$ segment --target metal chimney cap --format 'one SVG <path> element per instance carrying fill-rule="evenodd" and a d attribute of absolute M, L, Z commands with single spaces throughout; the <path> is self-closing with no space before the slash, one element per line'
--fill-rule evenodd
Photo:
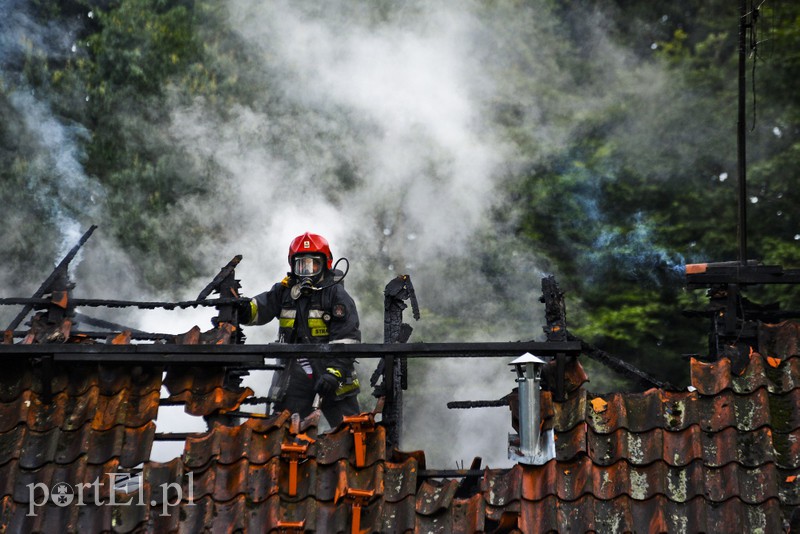
<path fill-rule="evenodd" d="M 510 363 L 509 365 L 519 365 L 531 363 L 538 364 L 546 364 L 547 362 L 543 360 L 536 356 L 535 356 L 528 352 L 525 353 Z"/>

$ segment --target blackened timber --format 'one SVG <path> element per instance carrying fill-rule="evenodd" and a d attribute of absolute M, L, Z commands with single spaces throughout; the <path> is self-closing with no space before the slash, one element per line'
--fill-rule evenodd
<path fill-rule="evenodd" d="M 706 286 L 718 284 L 736 284 L 740 285 L 763 284 L 800 284 L 800 269 L 790 269 L 784 270 L 781 266 L 719 265 L 709 264 L 704 272 L 686 273 L 686 281 L 689 286 Z"/>
<path fill-rule="evenodd" d="M 384 399 L 382 410 L 383 421 L 387 428 L 386 441 L 386 448 L 389 452 L 394 448 L 399 448 L 403 425 L 403 392 L 407 387 L 407 359 L 393 354 L 386 354 L 379 363 L 370 381 L 374 389 L 373 395 Z M 406 344 L 414 328 L 403 322 L 403 312 L 407 307 L 404 301 L 410 299 L 412 306 L 412 313 L 415 320 L 420 320 L 420 315 L 418 303 L 410 276 L 406 274 L 396 277 L 385 286 L 384 295 L 384 344 Z"/>
<path fill-rule="evenodd" d="M 242 255 L 237 255 L 225 266 L 224 266 L 211 282 L 201 291 L 197 298 L 198 301 L 205 300 L 208 295 L 215 291 L 219 291 L 220 288 L 225 280 L 235 274 L 235 267 L 239 264 L 242 259 Z"/>
<path fill-rule="evenodd" d="M 201 291 L 197 298 L 198 302 L 204 300 L 213 292 L 217 292 L 221 298 L 229 298 L 238 299 L 240 296 L 239 291 L 241 287 L 240 281 L 235 278 L 235 268 L 242 259 L 242 255 L 237 255 L 225 266 L 224 266 L 208 286 Z M 232 324 L 236 328 L 232 329 L 230 341 L 235 344 L 241 344 L 245 342 L 245 337 L 240 326 L 238 307 L 236 303 L 229 303 L 216 306 L 218 312 L 217 316 L 211 319 L 213 325 L 224 323 Z"/>
<path fill-rule="evenodd" d="M 0 357 L 29 357 L 52 354 L 57 361 L 83 361 L 177 363 L 193 363 L 212 362 L 232 364 L 261 364 L 264 358 L 278 358 L 304 357 L 311 359 L 325 358 L 333 354 L 345 354 L 359 358 L 379 358 L 388 354 L 414 358 L 438 358 L 442 357 L 465 358 L 517 357 L 527 352 L 543 357 L 554 357 L 560 353 L 578 355 L 582 349 L 580 341 L 554 342 L 532 342 L 521 342 L 372 344 L 319 344 L 211 345 L 138 344 L 126 345 L 88 344 L 74 344 L 0 345 Z"/>
<path fill-rule="evenodd" d="M 129 331 L 133 334 L 149 334 L 149 333 L 133 328 L 113 322 L 88 316 L 77 311 L 74 315 L 74 319 L 78 322 L 112 331 L 120 332 L 125 330 Z"/>
<path fill-rule="evenodd" d="M 430 469 L 419 470 L 417 477 L 420 478 L 450 478 L 473 477 L 483 477 L 486 472 L 482 469 L 444 470 Z"/>
<path fill-rule="evenodd" d="M 675 390 L 676 388 L 667 381 L 660 381 L 634 366 L 584 341 L 569 333 L 569 338 L 573 340 L 578 340 L 582 347 L 582 353 L 615 371 L 639 382 L 647 387 L 653 387 L 666 390 Z"/>
<path fill-rule="evenodd" d="M 151 333 L 139 331 L 133 331 L 129 339 L 147 341 L 162 341 L 169 342 L 173 341 L 176 335 L 163 333 Z M 86 331 L 73 329 L 69 332 L 71 337 L 84 337 L 94 339 L 105 339 L 116 334 L 122 333 L 124 329 L 120 330 L 100 331 Z M 27 336 L 30 331 L 24 330 L 16 330 L 12 332 L 13 338 L 23 338 Z"/>
<path fill-rule="evenodd" d="M 133 307 L 141 309 L 150 309 L 161 308 L 170 310 L 178 308 L 182 309 L 200 307 L 216 307 L 222 305 L 232 305 L 251 301 L 246 298 L 224 298 L 176 302 L 154 301 L 141 301 L 106 299 L 93 299 L 80 298 L 69 301 L 74 306 L 120 308 Z M 0 305 L 47 305 L 51 303 L 50 299 L 36 297 L 32 298 L 12 297 L 0 298 Z"/>
<path fill-rule="evenodd" d="M 252 405 L 265 404 L 271 401 L 266 397 L 248 397 L 242 400 L 240 404 L 245 405 Z M 160 398 L 159 401 L 159 406 L 182 406 L 186 404 L 186 401 L 182 400 L 170 400 L 166 398 Z M 282 369 L 283 365 L 278 368 Z"/>
<path fill-rule="evenodd" d="M 796 310 L 782 310 L 766 309 L 764 310 L 747 310 L 747 317 L 759 320 L 763 322 L 772 323 L 779 322 L 786 319 L 791 319 L 800 317 L 800 309 Z M 713 317 L 719 313 L 719 310 L 710 309 L 706 310 L 685 310 L 681 312 L 686 317 Z"/>
<path fill-rule="evenodd" d="M 547 337 L 547 341 L 567 341 L 566 312 L 566 306 L 563 292 L 560 288 L 554 276 L 550 275 L 542 279 L 542 296 L 539 301 L 545 303 L 545 317 L 547 324 L 543 329 Z"/>
<path fill-rule="evenodd" d="M 183 433 L 155 433 L 154 440 L 159 441 L 185 441 L 188 439 L 186 438 L 202 436 L 206 432 L 185 432 Z"/>
<path fill-rule="evenodd" d="M 92 225 L 82 236 L 79 241 L 58 264 L 47 278 L 33 295 L 33 299 L 37 299 L 49 291 L 54 281 L 61 277 L 65 276 L 67 268 L 69 264 L 97 227 L 96 225 Z M 13 331 L 25 318 L 34 307 L 33 303 L 24 303 L 23 309 L 12 321 L 6 329 Z M 45 300 L 44 304 L 49 304 L 49 300 Z"/>
<path fill-rule="evenodd" d="M 501 398 L 503 399 L 491 400 L 465 401 L 452 401 L 447 403 L 447 409 L 466 409 L 490 407 L 506 407 L 510 404 L 508 398 Z"/>

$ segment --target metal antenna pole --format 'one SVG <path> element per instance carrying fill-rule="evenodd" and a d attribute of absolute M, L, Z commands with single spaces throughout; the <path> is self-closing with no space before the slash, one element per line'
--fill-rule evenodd
<path fill-rule="evenodd" d="M 738 172 L 738 224 L 737 228 L 738 240 L 738 260 L 744 266 L 747 261 L 747 227 L 746 204 L 747 195 L 746 180 L 746 172 L 745 103 L 746 88 L 745 73 L 747 20 L 748 16 L 746 0 L 740 0 L 739 41 L 738 86 L 738 111 L 737 134 Z"/>

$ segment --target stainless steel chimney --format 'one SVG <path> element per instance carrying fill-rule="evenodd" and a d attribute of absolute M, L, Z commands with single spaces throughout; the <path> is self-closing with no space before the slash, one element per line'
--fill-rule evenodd
<path fill-rule="evenodd" d="M 528 464 L 542 464 L 555 457 L 555 447 L 552 430 L 541 433 L 541 416 L 540 387 L 542 366 L 547 362 L 527 352 L 509 364 L 514 366 L 517 375 L 516 381 L 518 385 L 519 405 L 519 435 L 509 434 L 509 459 Z"/>

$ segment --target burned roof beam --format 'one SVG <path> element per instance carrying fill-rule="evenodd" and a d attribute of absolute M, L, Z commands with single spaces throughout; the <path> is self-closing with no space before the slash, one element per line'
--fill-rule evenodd
<path fill-rule="evenodd" d="M 719 263 L 691 264 L 686 266 L 686 281 L 689 286 L 705 286 L 719 284 L 736 284 L 740 285 L 763 284 L 800 284 L 800 269 L 790 269 L 784 270 L 780 265 L 743 265 L 732 262 L 721 262 Z"/>
<path fill-rule="evenodd" d="M 484 469 L 445 470 L 429 469 L 424 469 L 418 471 L 417 478 L 450 478 L 473 477 L 482 477 L 486 474 Z M 504 472 L 511 471 L 508 469 L 504 470 Z"/>
<path fill-rule="evenodd" d="M 235 267 L 241 262 L 243 255 L 236 255 L 231 261 L 226 264 L 215 277 L 199 294 L 197 298 L 198 301 L 202 301 L 206 299 L 208 295 L 214 291 L 218 291 L 226 278 L 235 274 Z"/>
<path fill-rule="evenodd" d="M 120 308 L 133 307 L 141 309 L 150 309 L 161 308 L 170 310 L 178 308 L 182 309 L 198 307 L 216 307 L 222 305 L 231 305 L 249 301 L 251 299 L 241 298 L 224 298 L 200 300 L 174 302 L 158 301 L 140 301 L 105 299 L 79 299 L 69 301 L 74 306 Z M 28 305 L 32 307 L 38 305 L 46 305 L 51 303 L 50 299 L 35 297 L 31 298 L 17 297 L 0 298 L 0 305 Z"/>
<path fill-rule="evenodd" d="M 158 333 L 152 333 L 137 331 L 131 333 L 130 339 L 152 341 L 163 341 L 172 340 L 176 337 L 174 334 Z M 93 339 L 105 339 L 116 334 L 123 332 L 125 330 L 95 331 L 90 331 L 70 330 L 70 337 L 82 336 Z M 27 336 L 30 331 L 24 330 L 16 330 L 11 333 L 16 338 L 23 338 Z M 43 345 L 37 345 L 41 347 Z"/>
<path fill-rule="evenodd" d="M 491 400 L 463 401 L 452 401 L 447 403 L 447 409 L 466 409 L 490 407 L 507 407 L 510 403 L 508 398 L 501 398 L 503 399 Z"/>
<path fill-rule="evenodd" d="M 629 363 L 606 352 L 591 344 L 586 342 L 569 333 L 569 338 L 579 342 L 582 348 L 582 353 L 615 371 L 623 375 L 640 383 L 646 387 L 653 387 L 666 390 L 676 390 L 677 388 L 667 381 L 660 381 L 652 376 Z"/>
<path fill-rule="evenodd" d="M 82 236 L 79 241 L 56 266 L 48 277 L 41 285 L 33 295 L 32 301 L 37 300 L 49 291 L 54 281 L 66 274 L 67 267 L 77 254 L 80 249 L 90 237 L 97 227 L 96 225 L 92 225 Z M 19 302 L 24 306 L 22 311 L 12 320 L 6 330 L 13 330 L 17 328 L 34 307 L 35 302 Z M 50 299 L 45 299 L 44 305 L 50 303 Z"/>
<path fill-rule="evenodd" d="M 265 404 L 271 401 L 266 397 L 248 397 L 241 401 L 241 405 L 252 405 Z M 167 398 L 160 398 L 159 401 L 159 406 L 182 406 L 186 404 L 186 400 L 170 400 Z M 278 368 L 282 369 L 284 367 L 275 365 L 274 368 Z"/>
<path fill-rule="evenodd" d="M 0 357 L 30 357 L 53 353 L 55 359 L 61 361 L 99 361 L 171 363 L 185 362 L 207 363 L 212 362 L 261 364 L 264 358 L 291 357 L 305 357 L 311 359 L 325 358 L 332 354 L 345 354 L 359 358 L 378 358 L 390 354 L 414 358 L 467 357 L 516 357 L 527 352 L 543 357 L 551 357 L 566 353 L 578 355 L 581 349 L 580 342 L 490 342 L 484 343 L 344 344 L 280 344 L 258 345 L 177 345 L 155 344 L 112 345 L 100 344 L 72 344 L 0 345 Z"/>
<path fill-rule="evenodd" d="M 154 335 L 151 333 L 147 332 L 109 321 L 88 316 L 79 312 L 75 312 L 74 319 L 78 322 L 112 331 L 120 332 L 123 331 L 129 331 L 133 334 L 143 334 Z M 165 336 L 168 334 L 156 334 L 160 336 Z"/>
<path fill-rule="evenodd" d="M 194 437 L 202 436 L 206 432 L 187 432 L 179 433 L 154 433 L 154 440 L 159 441 L 182 441 L 186 442 L 187 438 Z"/>

